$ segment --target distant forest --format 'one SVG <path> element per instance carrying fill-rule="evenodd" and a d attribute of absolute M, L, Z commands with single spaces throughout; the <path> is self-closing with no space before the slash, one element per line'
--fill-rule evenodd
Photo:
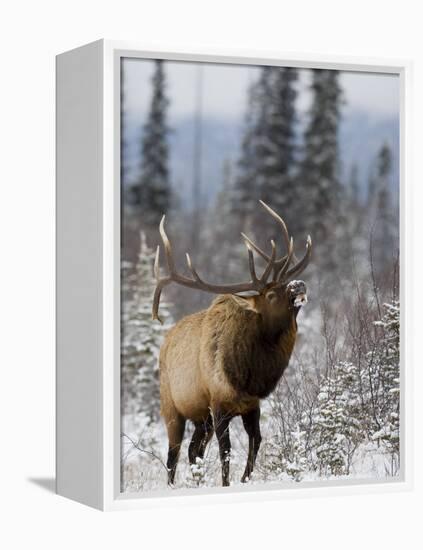
<path fill-rule="evenodd" d="M 179 164 L 190 165 L 186 182 L 177 181 L 171 162 L 174 129 L 169 126 L 168 111 L 173 97 L 166 80 L 166 62 L 156 61 L 152 81 L 149 113 L 139 132 L 139 141 L 136 145 L 137 163 L 128 161 L 128 143 L 122 142 L 122 168 L 124 219 L 123 255 L 125 259 L 135 260 L 139 245 L 139 230 L 146 231 L 148 245 L 157 245 L 159 220 L 166 213 L 177 219 L 177 212 L 182 212 L 187 228 L 178 239 L 195 254 L 202 232 L 211 232 L 203 221 L 211 216 L 210 225 L 223 230 L 227 240 L 236 239 L 241 230 L 249 229 L 259 240 L 264 228 L 260 228 L 261 221 L 256 216 L 258 199 L 266 201 L 284 217 L 294 238 L 305 239 L 308 233 L 312 234 L 319 250 L 336 231 L 345 231 L 346 225 L 358 223 L 362 229 L 378 220 L 374 233 L 375 242 L 384 243 L 391 251 L 397 233 L 394 228 L 398 218 L 398 153 L 385 141 L 381 141 L 367 174 L 363 175 L 360 157 L 353 161 L 347 174 L 341 168 L 341 142 L 340 132 L 344 95 L 339 83 L 339 73 L 334 70 L 313 70 L 311 82 L 312 102 L 305 122 L 301 124 L 296 109 L 298 72 L 295 68 L 262 67 L 257 81 L 251 84 L 246 101 L 246 115 L 238 146 L 238 156 L 235 160 L 230 156 L 221 160 L 221 165 L 211 171 L 218 175 L 219 182 L 209 182 L 209 145 L 204 134 L 201 111 L 197 112 L 192 125 L 194 146 L 187 158 L 179 157 Z M 127 120 L 122 112 L 122 127 L 134 126 L 134 122 Z"/>

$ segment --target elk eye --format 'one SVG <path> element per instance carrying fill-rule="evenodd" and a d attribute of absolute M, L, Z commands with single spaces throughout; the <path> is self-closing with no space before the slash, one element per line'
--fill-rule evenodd
<path fill-rule="evenodd" d="M 277 298 L 277 293 L 275 291 L 271 291 L 266 294 L 266 299 L 271 303 L 275 302 Z"/>

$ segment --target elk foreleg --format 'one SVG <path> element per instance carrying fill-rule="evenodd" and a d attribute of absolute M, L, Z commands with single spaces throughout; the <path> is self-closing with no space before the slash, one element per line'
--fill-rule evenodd
<path fill-rule="evenodd" d="M 231 419 L 230 415 L 226 414 L 219 410 L 215 410 L 213 414 L 214 426 L 219 446 L 219 451 L 222 468 L 222 486 L 229 486 L 230 453 L 231 449 L 229 430 L 229 424 Z"/>
<path fill-rule="evenodd" d="M 246 482 L 250 477 L 253 470 L 260 444 L 262 439 L 260 431 L 260 426 L 259 422 L 260 416 L 260 409 L 257 408 L 242 415 L 243 424 L 249 438 L 249 449 L 247 463 L 244 473 L 241 479 L 241 482 Z"/>

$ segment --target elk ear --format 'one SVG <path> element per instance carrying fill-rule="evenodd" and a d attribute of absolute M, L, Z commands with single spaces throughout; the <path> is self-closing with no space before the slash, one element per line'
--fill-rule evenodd
<path fill-rule="evenodd" d="M 232 299 L 236 302 L 236 304 L 246 310 L 253 311 L 256 313 L 258 313 L 256 306 L 255 300 L 255 296 L 248 296 L 248 297 L 236 295 L 234 294 L 235 295 L 231 295 Z"/>

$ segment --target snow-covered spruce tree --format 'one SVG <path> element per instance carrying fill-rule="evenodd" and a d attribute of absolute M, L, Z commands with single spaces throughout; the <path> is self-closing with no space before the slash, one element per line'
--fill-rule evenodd
<path fill-rule="evenodd" d="M 358 385 L 359 375 L 355 366 L 347 362 L 339 362 L 333 366 L 330 374 L 322 381 L 317 398 L 318 402 L 311 425 L 313 447 L 317 466 L 321 475 L 344 475 L 349 473 L 353 455 L 358 445 L 364 438 L 359 422 L 360 408 L 359 389 Z"/>
<path fill-rule="evenodd" d="M 350 280 L 349 275 L 352 271 L 356 273 L 358 279 L 364 279 L 368 277 L 368 261 L 364 261 L 368 259 L 369 245 L 367 215 L 366 208 L 360 191 L 359 176 L 359 167 L 355 162 L 351 167 L 349 177 L 344 188 L 339 205 L 340 220 L 342 220 L 342 231 L 337 230 L 337 234 L 338 239 L 342 238 L 340 245 L 335 253 L 338 257 L 339 261 L 337 267 L 337 272 L 345 280 Z"/>
<path fill-rule="evenodd" d="M 384 313 L 380 321 L 374 323 L 383 333 L 380 346 L 373 352 L 369 358 L 377 367 L 378 378 L 377 383 L 377 398 L 378 418 L 380 427 L 372 435 L 372 439 L 382 443 L 391 457 L 391 475 L 395 474 L 399 467 L 400 439 L 400 323 L 400 309 L 398 300 L 384 304 Z"/>
<path fill-rule="evenodd" d="M 262 99 L 263 89 L 267 86 L 268 72 L 268 68 L 264 67 L 261 72 L 259 80 L 251 85 L 249 92 L 248 105 L 246 114 L 244 131 L 241 146 L 241 154 L 238 165 L 238 175 L 235 181 L 231 195 L 231 209 L 236 219 L 240 229 L 247 225 L 251 225 L 257 206 L 257 200 L 260 198 L 256 181 L 257 166 L 256 149 L 256 142 L 264 114 L 264 108 Z"/>
<path fill-rule="evenodd" d="M 291 443 L 290 447 L 289 458 L 285 460 L 284 469 L 291 478 L 296 481 L 300 481 L 308 468 L 308 464 L 306 448 L 306 431 L 302 431 L 298 425 L 297 429 L 291 433 Z"/>
<path fill-rule="evenodd" d="M 156 421 L 159 416 L 159 401 L 158 356 L 165 331 L 171 319 L 167 303 L 161 303 L 161 314 L 164 324 L 153 323 L 151 319 L 151 306 L 155 283 L 153 272 L 154 252 L 147 246 L 145 234 L 141 232 L 140 245 L 140 250 L 136 264 L 124 263 L 122 271 L 122 337 L 121 360 L 121 378 L 123 413 L 144 413 L 150 422 Z"/>
<path fill-rule="evenodd" d="M 378 273 L 382 273 L 391 267 L 393 258 L 395 257 L 398 247 L 398 238 L 397 225 L 395 222 L 393 198 L 391 191 L 392 167 L 392 153 L 389 145 L 385 143 L 380 149 L 377 156 L 375 169 L 371 177 L 371 185 L 369 185 L 369 215 L 373 223 L 372 246 L 372 260 Z"/>
<path fill-rule="evenodd" d="M 290 432 L 287 425 L 282 426 L 280 421 L 284 422 L 281 417 L 279 422 L 273 418 L 269 421 L 272 428 L 273 435 L 263 441 L 260 457 L 258 462 L 260 470 L 264 476 L 273 479 L 286 479 L 287 474 L 293 481 L 301 481 L 304 474 L 311 469 L 307 448 L 307 432 L 298 423 L 295 429 Z"/>
<path fill-rule="evenodd" d="M 294 195 L 295 191 L 293 175 L 295 167 L 295 154 L 296 150 L 295 135 L 295 102 L 297 94 L 295 83 L 298 77 L 297 70 L 293 68 L 263 67 L 259 80 L 251 87 L 247 122 L 242 147 L 242 154 L 239 165 L 240 173 L 235 186 L 235 206 L 246 219 L 254 218 L 257 208 L 257 199 L 260 198 L 282 213 L 289 226 L 295 223 L 296 217 L 294 210 L 296 204 Z"/>
<path fill-rule="evenodd" d="M 153 91 L 149 114 L 142 133 L 141 154 L 141 173 L 138 183 L 133 187 L 135 202 L 141 212 L 144 224 L 156 226 L 160 221 L 162 215 L 168 211 L 171 204 L 171 190 L 168 165 L 169 157 L 168 139 L 169 129 L 167 122 L 167 111 L 169 103 L 166 93 L 166 86 L 164 69 L 162 60 L 156 60 L 152 81 Z"/>
<path fill-rule="evenodd" d="M 202 237 L 208 245 L 199 257 L 201 263 L 204 267 L 205 272 L 209 273 L 219 281 L 234 280 L 243 275 L 245 252 L 245 245 L 239 237 L 239 221 L 232 216 L 232 207 L 231 200 L 233 188 L 233 169 L 231 161 L 227 158 L 223 164 L 222 175 L 222 186 L 216 198 L 215 205 L 210 214 L 210 219 L 203 230 Z"/>
<path fill-rule="evenodd" d="M 312 103 L 309 114 L 309 119 L 304 136 L 303 153 L 298 176 L 297 189 L 302 198 L 302 214 L 299 219 L 301 234 L 310 233 L 319 252 L 316 256 L 322 257 L 327 265 L 329 258 L 328 251 L 324 250 L 325 244 L 329 242 L 328 236 L 333 236 L 334 227 L 338 226 L 338 208 L 340 197 L 338 132 L 339 128 L 342 93 L 339 83 L 339 71 L 314 69 L 312 75 L 312 81 L 311 88 L 313 95 Z"/>
<path fill-rule="evenodd" d="M 369 190 L 368 195 L 369 207 L 377 209 L 380 204 L 384 204 L 387 198 L 383 197 L 386 193 L 388 187 L 389 190 L 389 180 L 391 176 L 392 164 L 392 152 L 388 144 L 384 143 L 380 148 L 374 162 L 373 169 L 370 175 L 371 184 L 369 184 Z"/>
<path fill-rule="evenodd" d="M 359 175 L 359 171 L 357 163 L 354 163 L 351 167 L 349 180 L 348 183 L 348 197 L 350 205 L 354 208 L 358 206 L 360 202 L 360 196 Z"/>
<path fill-rule="evenodd" d="M 291 231 L 295 231 L 295 225 L 299 211 L 294 176 L 295 171 L 296 149 L 295 125 L 296 121 L 295 104 L 297 93 L 295 86 L 298 77 L 297 70 L 292 68 L 271 68 L 269 78 L 269 85 L 265 92 L 263 100 L 267 106 L 264 123 L 264 134 L 257 144 L 258 168 L 258 184 L 261 198 L 283 215 Z"/>

